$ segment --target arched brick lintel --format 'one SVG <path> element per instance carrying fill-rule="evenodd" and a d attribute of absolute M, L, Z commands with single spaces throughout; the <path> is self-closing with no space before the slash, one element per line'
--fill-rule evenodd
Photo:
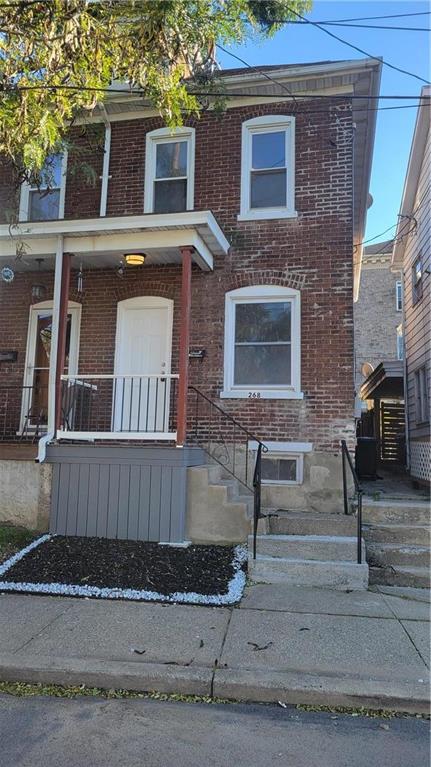
<path fill-rule="evenodd" d="M 243 287 L 258 285 L 276 285 L 286 287 L 290 287 L 299 290 L 304 287 L 306 275 L 295 272 L 290 272 L 287 270 L 259 270 L 249 271 L 233 274 L 226 280 L 225 285 L 226 292 Z"/>
<path fill-rule="evenodd" d="M 176 292 L 174 286 L 158 281 L 146 282 L 138 284 L 120 284 L 115 290 L 115 297 L 117 301 L 119 301 L 142 296 L 158 296 L 166 298 L 173 299 Z"/>

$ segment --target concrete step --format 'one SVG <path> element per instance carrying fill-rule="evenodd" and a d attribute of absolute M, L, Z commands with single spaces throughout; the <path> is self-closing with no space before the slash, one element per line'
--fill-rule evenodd
<path fill-rule="evenodd" d="M 364 497 L 363 502 L 363 523 L 388 523 L 419 524 L 425 524 L 429 523 L 430 517 L 430 504 L 426 501 L 405 502 L 403 501 L 375 501 Z"/>
<path fill-rule="evenodd" d="M 268 523 L 269 531 L 274 534 L 291 535 L 312 535 L 335 536 L 354 536 L 356 531 L 356 517 L 342 514 L 327 514 L 312 512 L 298 512 L 278 511 L 271 514 L 268 518 Z"/>
<path fill-rule="evenodd" d="M 269 535 L 257 535 L 257 552 L 262 555 L 279 558 L 298 560 L 331 561 L 338 561 L 355 562 L 357 554 L 357 543 L 356 538 L 352 537 L 307 535 Z M 251 551 L 253 543 L 253 537 L 249 536 L 248 544 Z M 365 546 L 363 542 L 363 559 L 365 562 Z"/>
<path fill-rule="evenodd" d="M 337 561 L 324 561 L 297 559 L 287 559 L 262 555 L 258 555 L 255 561 L 249 555 L 248 570 L 250 578 L 254 581 L 266 583 L 281 583 L 292 586 L 305 586 L 327 588 L 338 590 L 359 590 L 366 589 L 368 585 L 368 564 L 359 565 L 351 562 Z"/>
<path fill-rule="evenodd" d="M 402 565 L 400 566 L 407 566 L 430 568 L 430 548 L 411 545 L 402 545 L 375 543 L 367 542 L 366 549 L 367 560 L 370 565 L 381 567 Z"/>
<path fill-rule="evenodd" d="M 368 525 L 370 524 L 363 525 L 363 536 L 366 542 L 411 545 L 416 544 L 430 547 L 431 542 L 430 537 L 430 528 L 426 525 L 417 525 L 399 524 L 395 524 Z"/>
<path fill-rule="evenodd" d="M 370 585 L 402 586 L 427 589 L 430 589 L 430 573 L 429 568 L 423 567 L 403 567 L 401 566 L 381 568 L 382 567 L 369 566 L 369 577 Z"/>

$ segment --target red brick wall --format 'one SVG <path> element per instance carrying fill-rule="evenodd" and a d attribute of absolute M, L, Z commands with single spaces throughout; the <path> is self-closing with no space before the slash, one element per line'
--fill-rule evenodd
<path fill-rule="evenodd" d="M 196 124 L 195 209 L 211 209 L 233 246 L 228 256 L 217 258 L 214 273 L 204 273 L 194 267 L 192 283 L 192 347 L 206 349 L 205 360 L 191 360 L 191 380 L 257 435 L 275 440 L 312 441 L 318 449 L 335 450 L 341 437 L 351 434 L 353 409 L 352 228 L 351 128 L 348 105 L 336 124 L 330 105 L 314 101 L 311 107 L 300 106 L 296 121 L 296 199 L 297 219 L 239 222 L 241 129 L 242 121 L 263 114 L 290 114 L 286 103 L 229 109 L 221 119 L 207 113 Z M 289 284 L 285 270 L 302 275 L 302 388 L 305 400 L 218 400 L 223 385 L 224 301 L 226 290 L 250 284 Z M 111 372 L 113 367 L 117 300 L 138 295 L 164 295 L 174 299 L 173 372 L 177 369 L 180 268 L 176 267 L 145 267 L 129 271 L 121 280 L 113 270 L 86 272 L 81 326 L 80 367 L 81 372 Z M 142 214 L 145 155 L 145 132 L 161 125 L 158 119 L 113 122 L 107 215 Z M 23 369 L 32 275 L 18 275 L 11 286 L 0 285 L 2 347 L 19 349 L 19 363 L 10 371 L 20 378 Z M 75 182 L 67 185 L 66 216 L 96 216 L 101 189 L 86 193 Z M 102 155 L 99 151 L 95 164 L 101 170 Z"/>

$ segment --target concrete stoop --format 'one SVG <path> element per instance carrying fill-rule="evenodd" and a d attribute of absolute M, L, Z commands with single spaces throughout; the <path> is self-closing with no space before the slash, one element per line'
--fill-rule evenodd
<path fill-rule="evenodd" d="M 364 497 L 363 510 L 364 523 L 363 530 L 370 572 L 370 584 L 386 585 L 409 586 L 420 588 L 430 588 L 430 506 L 428 501 L 411 498 L 376 500 Z"/>
<path fill-rule="evenodd" d="M 226 544 L 245 542 L 251 530 L 253 511 L 253 497 L 242 484 L 225 472 L 220 464 L 210 464 L 188 468 L 187 534 L 187 538 L 194 543 L 203 543 Z"/>
<path fill-rule="evenodd" d="M 257 555 L 255 561 L 252 556 L 253 538 L 249 537 L 249 560 L 248 564 L 249 574 L 252 580 L 265 583 L 282 583 L 288 585 L 306 586 L 344 590 L 359 590 L 366 589 L 368 585 L 368 566 L 365 560 L 365 547 L 363 542 L 363 565 L 356 564 L 356 538 L 349 536 L 325 535 L 299 535 L 268 534 L 257 536 Z"/>

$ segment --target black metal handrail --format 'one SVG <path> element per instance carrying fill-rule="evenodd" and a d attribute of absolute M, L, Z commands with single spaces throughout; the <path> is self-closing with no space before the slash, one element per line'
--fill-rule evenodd
<path fill-rule="evenodd" d="M 352 459 L 345 440 L 341 440 L 342 458 L 343 489 L 344 509 L 344 514 L 349 515 L 349 505 L 347 485 L 347 475 L 346 470 L 348 464 L 353 478 L 356 496 L 357 518 L 357 563 L 362 564 L 362 502 L 363 490 L 358 478 Z"/>
<path fill-rule="evenodd" d="M 253 558 L 256 559 L 256 543 L 258 523 L 262 517 L 261 508 L 261 465 L 262 453 L 269 451 L 265 444 L 238 421 L 193 385 L 188 385 L 189 392 L 193 392 L 195 399 L 195 407 L 191 411 L 191 435 L 195 442 L 214 460 L 218 463 L 241 484 L 253 493 Z M 249 455 L 249 441 L 256 443 L 256 454 L 254 466 L 250 466 Z M 238 454 L 242 450 L 245 455 L 245 463 L 238 459 Z"/>

